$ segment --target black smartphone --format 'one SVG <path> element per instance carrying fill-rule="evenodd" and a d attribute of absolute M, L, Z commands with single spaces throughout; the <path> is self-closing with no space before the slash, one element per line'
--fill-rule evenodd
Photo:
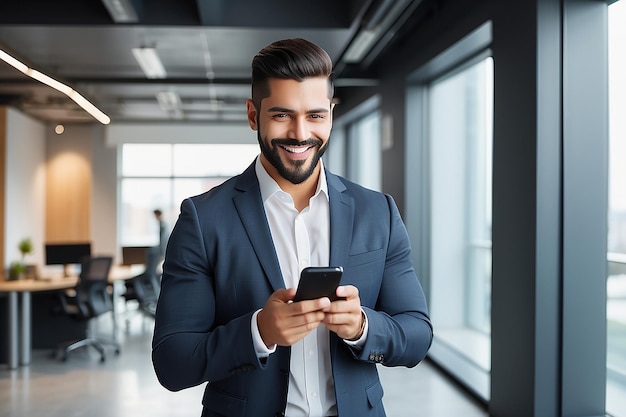
<path fill-rule="evenodd" d="M 295 302 L 305 300 L 315 299 L 323 297 L 327 297 L 332 301 L 345 298 L 336 296 L 336 288 L 338 287 L 343 271 L 343 267 L 308 267 L 302 270 L 296 294 L 293 300 Z"/>

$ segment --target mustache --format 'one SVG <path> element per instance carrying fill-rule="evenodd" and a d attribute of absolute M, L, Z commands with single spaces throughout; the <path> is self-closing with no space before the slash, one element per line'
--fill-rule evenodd
<path fill-rule="evenodd" d="M 315 138 L 311 138 L 304 140 L 298 140 L 294 138 L 276 138 L 271 140 L 272 145 L 275 146 L 279 145 L 286 146 L 316 146 L 321 147 L 323 143 L 321 139 Z"/>

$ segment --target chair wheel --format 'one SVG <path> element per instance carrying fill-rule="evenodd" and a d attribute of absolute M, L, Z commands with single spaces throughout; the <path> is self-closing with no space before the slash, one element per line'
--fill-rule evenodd
<path fill-rule="evenodd" d="M 114 352 L 115 354 L 116 355 L 120 355 L 121 351 L 118 347 L 117 350 L 116 348 Z"/>
<path fill-rule="evenodd" d="M 105 356 L 101 356 L 100 361 L 102 363 L 104 363 L 106 361 L 106 357 Z"/>

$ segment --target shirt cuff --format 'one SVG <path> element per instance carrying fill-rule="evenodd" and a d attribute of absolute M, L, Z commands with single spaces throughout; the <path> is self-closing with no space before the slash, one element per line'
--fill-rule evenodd
<path fill-rule="evenodd" d="M 267 358 L 270 354 L 274 353 L 276 349 L 276 345 L 272 345 L 272 348 L 267 348 L 261 337 L 258 327 L 257 319 L 258 313 L 262 310 L 260 309 L 253 314 L 251 321 L 251 330 L 255 351 L 259 359 L 263 358 Z"/>
<path fill-rule="evenodd" d="M 360 338 L 355 340 L 351 340 L 343 339 L 345 343 L 349 346 L 361 349 L 363 347 L 367 338 L 368 330 L 369 329 L 367 316 L 363 310 L 362 309 L 362 314 L 364 319 L 363 328 L 363 332 Z"/>

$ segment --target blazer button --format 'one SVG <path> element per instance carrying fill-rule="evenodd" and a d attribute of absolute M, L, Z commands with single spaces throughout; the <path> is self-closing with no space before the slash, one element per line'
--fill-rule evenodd
<path fill-rule="evenodd" d="M 276 412 L 274 415 L 274 417 L 285 417 L 285 416 L 284 412 Z"/>

